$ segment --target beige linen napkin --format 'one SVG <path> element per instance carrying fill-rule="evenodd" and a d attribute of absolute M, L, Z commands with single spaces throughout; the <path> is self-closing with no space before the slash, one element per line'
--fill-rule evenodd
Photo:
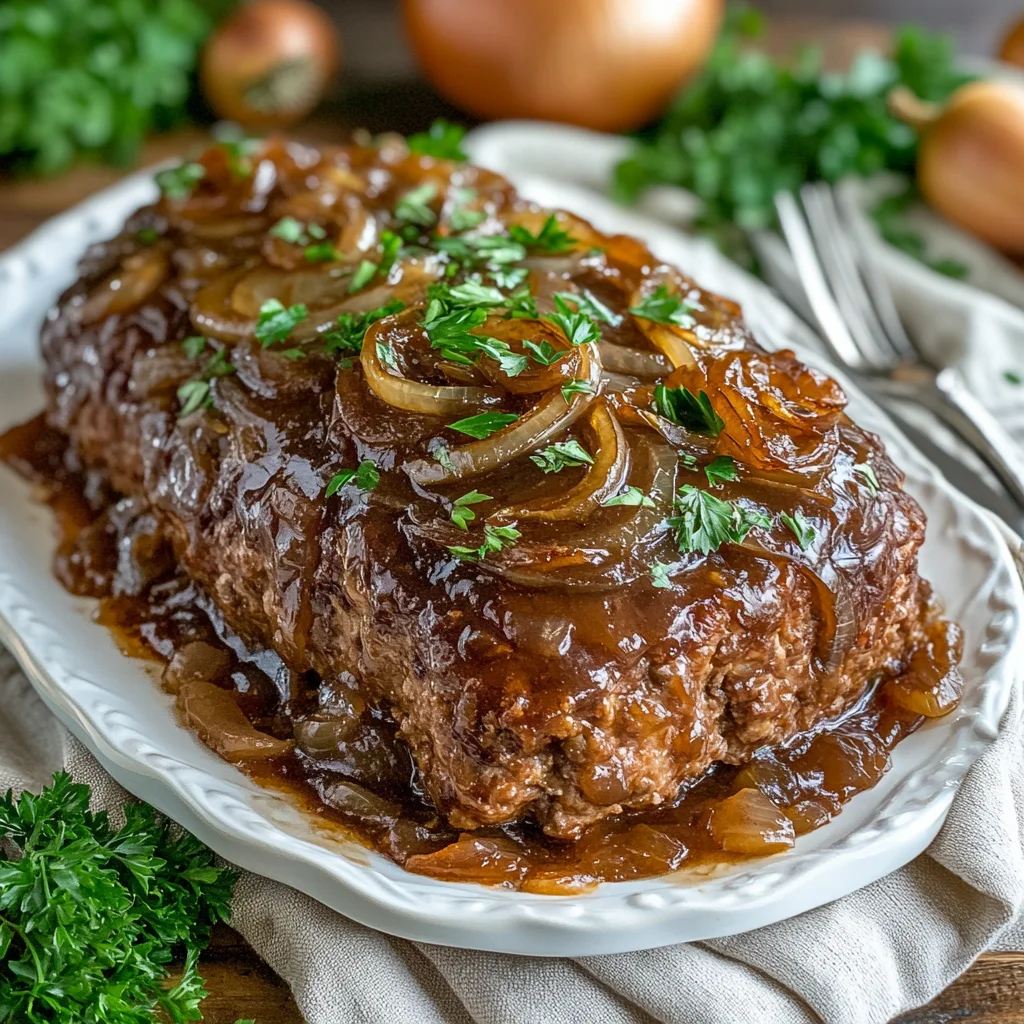
<path fill-rule="evenodd" d="M 1021 736 L 1022 701 L 1019 685 L 1011 700 L 1001 736 L 965 778 L 942 832 L 927 853 L 896 873 L 841 900 L 791 920 L 737 937 L 634 953 L 567 960 L 517 957 L 420 944 L 392 938 L 354 923 L 284 885 L 243 872 L 235 899 L 233 924 L 286 981 L 310 1024 L 679 1024 L 881 1024 L 902 1011 L 923 1004 L 952 982 L 981 952 L 1003 939 L 1009 948 L 1024 946 L 1024 928 L 1015 936 L 1011 927 L 1024 908 L 1024 765 Z M 96 805 L 116 809 L 128 796 L 41 703 L 10 656 L 0 649 L 0 790 L 40 789 L 61 766 L 93 788 Z"/>

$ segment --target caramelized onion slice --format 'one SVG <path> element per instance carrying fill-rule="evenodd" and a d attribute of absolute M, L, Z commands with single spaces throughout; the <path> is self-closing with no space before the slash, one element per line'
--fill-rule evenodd
<path fill-rule="evenodd" d="M 638 328 L 648 339 L 657 351 L 662 353 L 668 360 L 673 368 L 696 365 L 696 361 L 691 347 L 697 344 L 696 336 L 691 329 L 673 324 L 661 323 L 631 314 Z M 655 274 L 643 280 L 639 287 L 632 293 L 629 303 L 630 308 L 640 305 L 656 291 L 658 287 L 666 286 L 671 294 L 680 291 L 679 283 L 663 275 Z"/>
<path fill-rule="evenodd" d="M 578 348 L 580 360 L 577 379 L 587 381 L 592 392 L 571 394 L 568 404 L 559 389 L 550 391 L 535 406 L 509 426 L 485 438 L 449 451 L 449 469 L 434 461 L 418 460 L 403 467 L 411 480 L 421 486 L 440 484 L 495 470 L 503 464 L 536 448 L 550 438 L 567 429 L 589 406 L 597 394 L 601 377 L 601 365 L 596 346 L 592 343 Z M 363 355 L 365 365 L 368 350 L 376 346 L 364 342 Z"/>
<path fill-rule="evenodd" d="M 81 322 L 92 325 L 109 316 L 126 312 L 141 305 L 165 280 L 170 270 L 167 256 L 160 249 L 150 248 L 134 254 L 125 259 L 122 265 L 102 282 L 86 299 L 80 309 Z"/>
<path fill-rule="evenodd" d="M 789 818 L 757 789 L 743 789 L 717 804 L 711 811 L 710 830 L 712 837 L 723 851 L 746 855 L 765 855 L 790 849 L 795 843 L 795 830 Z"/>
<path fill-rule="evenodd" d="M 192 680 L 182 684 L 177 697 L 178 705 L 187 724 L 196 730 L 205 743 L 230 762 L 265 759 L 286 754 L 292 749 L 292 743 L 275 738 L 254 728 L 238 706 L 230 692 L 206 681 Z"/>
<path fill-rule="evenodd" d="M 602 501 L 614 495 L 622 486 L 628 465 L 628 446 L 621 427 L 610 411 L 606 400 L 602 398 L 593 403 L 586 425 L 585 432 L 596 459 L 582 481 L 562 496 L 535 501 L 519 507 L 508 507 L 497 512 L 491 518 L 504 521 L 515 520 L 574 521 L 583 523 L 599 508 Z"/>
<path fill-rule="evenodd" d="M 647 352 L 622 345 L 602 343 L 601 348 L 602 364 L 607 371 L 629 375 L 641 380 L 652 381 L 665 376 L 672 370 L 673 366 L 667 358 L 659 353 Z"/>
<path fill-rule="evenodd" d="M 440 386 L 413 381 L 401 375 L 398 370 L 387 367 L 382 362 L 378 348 L 393 345 L 400 337 L 397 315 L 378 320 L 367 332 L 362 346 L 361 361 L 368 385 L 379 398 L 392 407 L 415 413 L 440 416 L 459 415 L 469 410 L 500 401 L 501 389 L 465 386 Z"/>

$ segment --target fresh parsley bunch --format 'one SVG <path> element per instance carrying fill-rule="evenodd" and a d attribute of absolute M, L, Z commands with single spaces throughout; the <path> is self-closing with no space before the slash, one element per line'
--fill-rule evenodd
<path fill-rule="evenodd" d="M 764 16 L 749 7 L 736 5 L 702 75 L 677 97 L 667 115 L 638 140 L 632 154 L 616 167 L 612 192 L 620 201 L 633 202 L 646 188 L 663 183 L 683 186 L 701 199 L 703 208 L 696 226 L 733 256 L 750 263 L 745 231 L 775 226 L 774 194 L 781 190 L 795 191 L 805 182 L 820 180 L 835 182 L 849 175 L 865 177 L 887 170 L 913 178 L 918 148 L 918 132 L 891 115 L 887 103 L 891 89 L 902 84 L 924 100 L 940 102 L 969 79 L 956 68 L 953 41 L 910 27 L 898 31 L 890 58 L 865 50 L 845 75 L 822 72 L 820 50 L 806 47 L 794 62 L 780 62 L 743 44 L 763 32 Z M 922 259 L 921 240 L 906 231 L 900 216 L 913 196 L 908 193 L 884 205 L 879 224 L 889 240 Z"/>
<path fill-rule="evenodd" d="M 185 116 L 199 48 L 212 28 L 211 15 L 228 8 L 230 0 L 87 0 L 1 0 L 0 5 L 0 164 L 39 173 L 55 173 L 67 167 L 79 154 L 121 164 L 131 160 L 147 133 L 179 123 Z"/>
<path fill-rule="evenodd" d="M 0 1023 L 22 1024 L 151 1024 L 158 1009 L 173 1024 L 201 1019 L 199 1004 L 206 994 L 195 964 L 208 942 L 213 922 L 227 919 L 235 877 L 233 871 L 215 865 L 212 853 L 190 834 L 177 831 L 147 804 L 127 804 L 125 825 L 115 831 L 104 814 L 88 811 L 89 789 L 60 772 L 39 796 L 26 793 L 15 799 L 10 792 L 0 800 Z M 172 988 L 165 987 L 168 964 L 184 957 L 184 974 Z"/>

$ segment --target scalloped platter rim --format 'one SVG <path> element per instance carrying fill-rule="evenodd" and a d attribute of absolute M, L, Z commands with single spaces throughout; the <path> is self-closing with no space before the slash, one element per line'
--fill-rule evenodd
<path fill-rule="evenodd" d="M 551 897 L 438 881 L 406 873 L 381 856 L 323 833 L 283 795 L 262 789 L 207 749 L 176 720 L 172 704 L 143 664 L 121 656 L 108 631 L 90 620 L 91 603 L 69 596 L 50 574 L 53 539 L 50 511 L 32 500 L 31 489 L 4 468 L 0 494 L 0 640 L 14 652 L 40 696 L 124 787 L 176 819 L 225 858 L 252 871 L 291 885 L 361 923 L 408 939 L 517 954 L 575 956 L 622 952 L 733 934 L 780 921 L 841 897 L 896 870 L 924 850 L 938 832 L 963 775 L 996 737 L 1024 651 L 1024 594 L 1004 530 L 991 516 L 951 487 L 882 412 L 814 350 L 808 330 L 762 286 L 705 245 L 579 189 L 544 178 L 519 176 L 515 182 L 531 199 L 572 209 L 607 231 L 630 232 L 644 238 L 661 257 L 679 264 L 704 284 L 743 302 L 748 319 L 766 346 L 794 345 L 804 359 L 831 372 L 847 387 L 853 418 L 882 435 L 930 520 L 921 566 L 947 608 L 966 628 L 965 697 L 956 713 L 928 724 L 898 747 L 891 772 L 874 789 L 855 798 L 833 822 L 798 841 L 795 851 L 725 870 L 603 885 L 587 895 Z M 115 233 L 127 214 L 153 197 L 151 171 L 135 174 L 52 220 L 0 258 L 0 430 L 34 414 L 42 405 L 38 326 L 56 295 L 74 279 L 76 261 L 87 245 Z"/>

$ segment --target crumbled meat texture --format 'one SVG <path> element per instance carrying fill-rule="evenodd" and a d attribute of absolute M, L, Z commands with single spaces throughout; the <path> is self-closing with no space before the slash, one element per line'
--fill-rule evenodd
<path fill-rule="evenodd" d="M 842 711 L 860 696 L 870 678 L 899 671 L 920 637 L 929 593 L 916 572 L 925 519 L 877 442 L 838 413 L 820 440 L 846 474 L 838 484 L 816 476 L 812 488 L 829 491 L 828 563 L 847 593 L 837 652 L 822 651 L 824 620 L 820 589 L 798 562 L 732 546 L 685 562 L 670 589 L 656 589 L 646 577 L 606 591 L 532 590 L 452 559 L 444 547 L 409 529 L 402 446 L 357 436 L 359 422 L 387 420 L 392 412 L 365 390 L 359 365 L 345 369 L 313 347 L 305 360 L 284 361 L 245 341 L 227 349 L 239 372 L 214 383 L 215 406 L 181 418 L 175 393 L 181 374 L 141 385 L 151 361 L 180 353 L 180 340 L 197 333 L 189 311 L 197 286 L 175 256 L 166 277 L 139 305 L 89 321 L 82 306 L 138 246 L 136 217 L 118 239 L 95 248 L 42 330 L 51 423 L 67 434 L 79 459 L 103 474 L 115 490 L 148 503 L 182 567 L 212 598 L 232 628 L 253 645 L 271 646 L 296 672 L 314 671 L 327 680 L 349 672 L 366 695 L 392 710 L 432 799 L 457 829 L 532 817 L 553 835 L 570 836 L 602 816 L 667 801 L 717 759 L 734 763 Z M 253 244 L 200 236 L 171 216 L 161 244 L 169 250 L 211 251 L 228 264 L 251 259 Z M 334 472 L 373 457 L 388 479 L 371 496 L 350 488 L 328 502 L 323 493 Z M 271 192 L 249 207 L 260 223 L 236 229 L 262 236 L 279 215 L 283 192 Z M 850 466 L 869 459 L 883 485 L 877 497 L 855 484 Z M 741 336 L 746 353 L 759 353 L 735 315 L 727 315 L 715 330 Z M 490 175 L 495 204 L 518 208 L 509 188 Z M 341 374 L 361 396 L 358 417 L 335 382 Z M 756 357 L 793 375 L 786 355 Z"/>

